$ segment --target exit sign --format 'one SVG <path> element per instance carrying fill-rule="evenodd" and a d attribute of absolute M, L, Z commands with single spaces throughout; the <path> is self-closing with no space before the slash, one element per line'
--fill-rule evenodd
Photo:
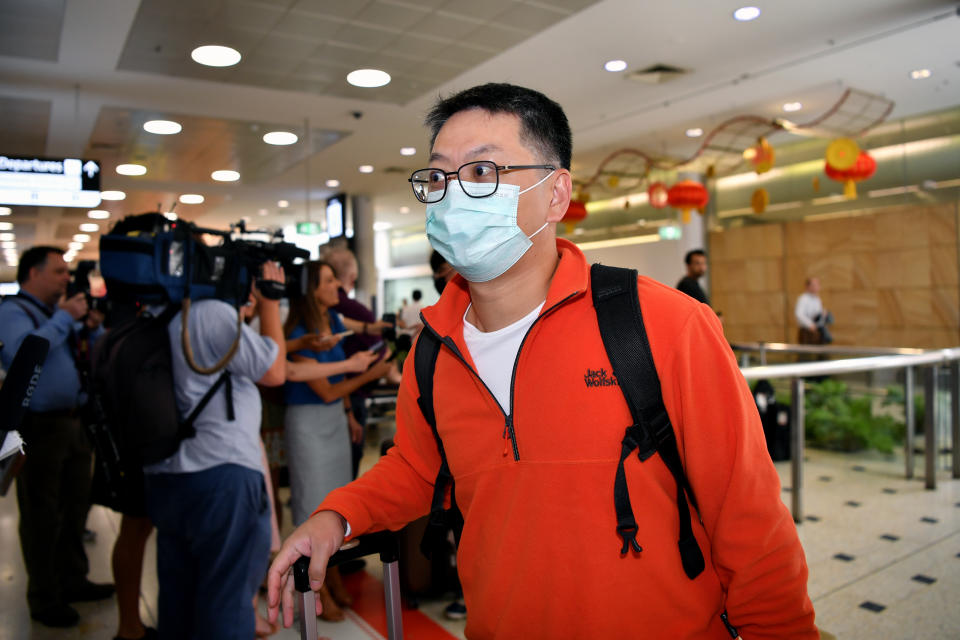
<path fill-rule="evenodd" d="M 296 228 L 298 234 L 303 235 L 316 235 L 322 232 L 319 223 L 315 222 L 300 222 L 302 223 L 297 223 Z"/>
<path fill-rule="evenodd" d="M 666 225 L 659 228 L 659 235 L 661 239 L 668 240 L 672 240 L 679 239 L 682 234 L 680 227 L 673 225 Z"/>

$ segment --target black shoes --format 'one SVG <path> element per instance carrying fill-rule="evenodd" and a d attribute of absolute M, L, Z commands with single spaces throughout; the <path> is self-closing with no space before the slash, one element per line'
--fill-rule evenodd
<path fill-rule="evenodd" d="M 155 628 L 149 627 L 145 627 L 145 631 L 143 635 L 135 639 L 131 638 L 127 638 L 119 636 L 114 637 L 114 640 L 159 640 L 159 636 L 158 632 Z"/>
<path fill-rule="evenodd" d="M 65 601 L 69 603 L 78 602 L 89 602 L 101 600 L 112 597 L 115 592 L 115 588 L 113 584 L 102 584 L 94 583 L 86 580 L 78 586 L 65 591 L 64 596 Z"/>
<path fill-rule="evenodd" d="M 77 611 L 64 603 L 63 605 L 55 605 L 35 612 L 31 612 L 31 618 L 48 627 L 63 628 L 75 626 L 79 623 L 79 615 Z"/>

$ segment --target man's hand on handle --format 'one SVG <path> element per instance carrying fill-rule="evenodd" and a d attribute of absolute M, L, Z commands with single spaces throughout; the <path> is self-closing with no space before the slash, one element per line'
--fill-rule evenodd
<path fill-rule="evenodd" d="M 270 567 L 268 574 L 268 618 L 271 623 L 276 622 L 281 607 L 283 611 L 283 626 L 290 627 L 293 621 L 294 597 L 294 584 L 291 567 L 300 556 L 307 556 L 311 558 L 308 574 L 310 578 L 310 589 L 316 592 L 322 587 L 328 560 L 342 546 L 345 535 L 345 522 L 340 515 L 332 511 L 321 511 L 299 526 L 284 542 Z M 320 598 L 316 599 L 318 616 L 322 611 Z"/>

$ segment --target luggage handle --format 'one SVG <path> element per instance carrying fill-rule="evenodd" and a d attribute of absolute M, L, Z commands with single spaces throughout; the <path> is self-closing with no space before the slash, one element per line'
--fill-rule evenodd
<path fill-rule="evenodd" d="M 343 545 L 328 561 L 328 567 L 333 567 L 368 555 L 379 554 L 383 566 L 384 576 L 384 592 L 387 611 L 387 627 L 389 640 L 402 640 L 403 636 L 398 567 L 399 549 L 394 532 L 383 531 L 358 537 Z M 293 565 L 294 586 L 298 594 L 301 636 L 304 640 L 317 638 L 315 607 L 315 596 L 310 588 L 308 572 L 310 560 L 309 556 L 301 556 Z"/>

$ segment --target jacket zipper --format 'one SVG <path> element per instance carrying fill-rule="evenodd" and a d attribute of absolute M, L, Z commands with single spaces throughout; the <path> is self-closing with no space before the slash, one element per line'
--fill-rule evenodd
<path fill-rule="evenodd" d="M 424 320 L 424 325 L 432 331 L 454 354 L 481 383 L 494 400 L 504 417 L 504 429 L 503 433 L 504 443 L 504 456 L 508 455 L 511 443 L 514 460 L 519 462 L 519 453 L 514 426 L 513 411 L 515 392 L 515 382 L 519 359 L 522 349 L 533 328 L 538 322 L 581 291 L 575 291 L 553 305 L 537 317 L 526 332 L 519 346 L 511 375 L 510 392 L 511 412 L 506 412 L 490 389 L 476 371 L 467 362 L 460 352 L 455 342 L 449 337 L 442 337 Z"/>

